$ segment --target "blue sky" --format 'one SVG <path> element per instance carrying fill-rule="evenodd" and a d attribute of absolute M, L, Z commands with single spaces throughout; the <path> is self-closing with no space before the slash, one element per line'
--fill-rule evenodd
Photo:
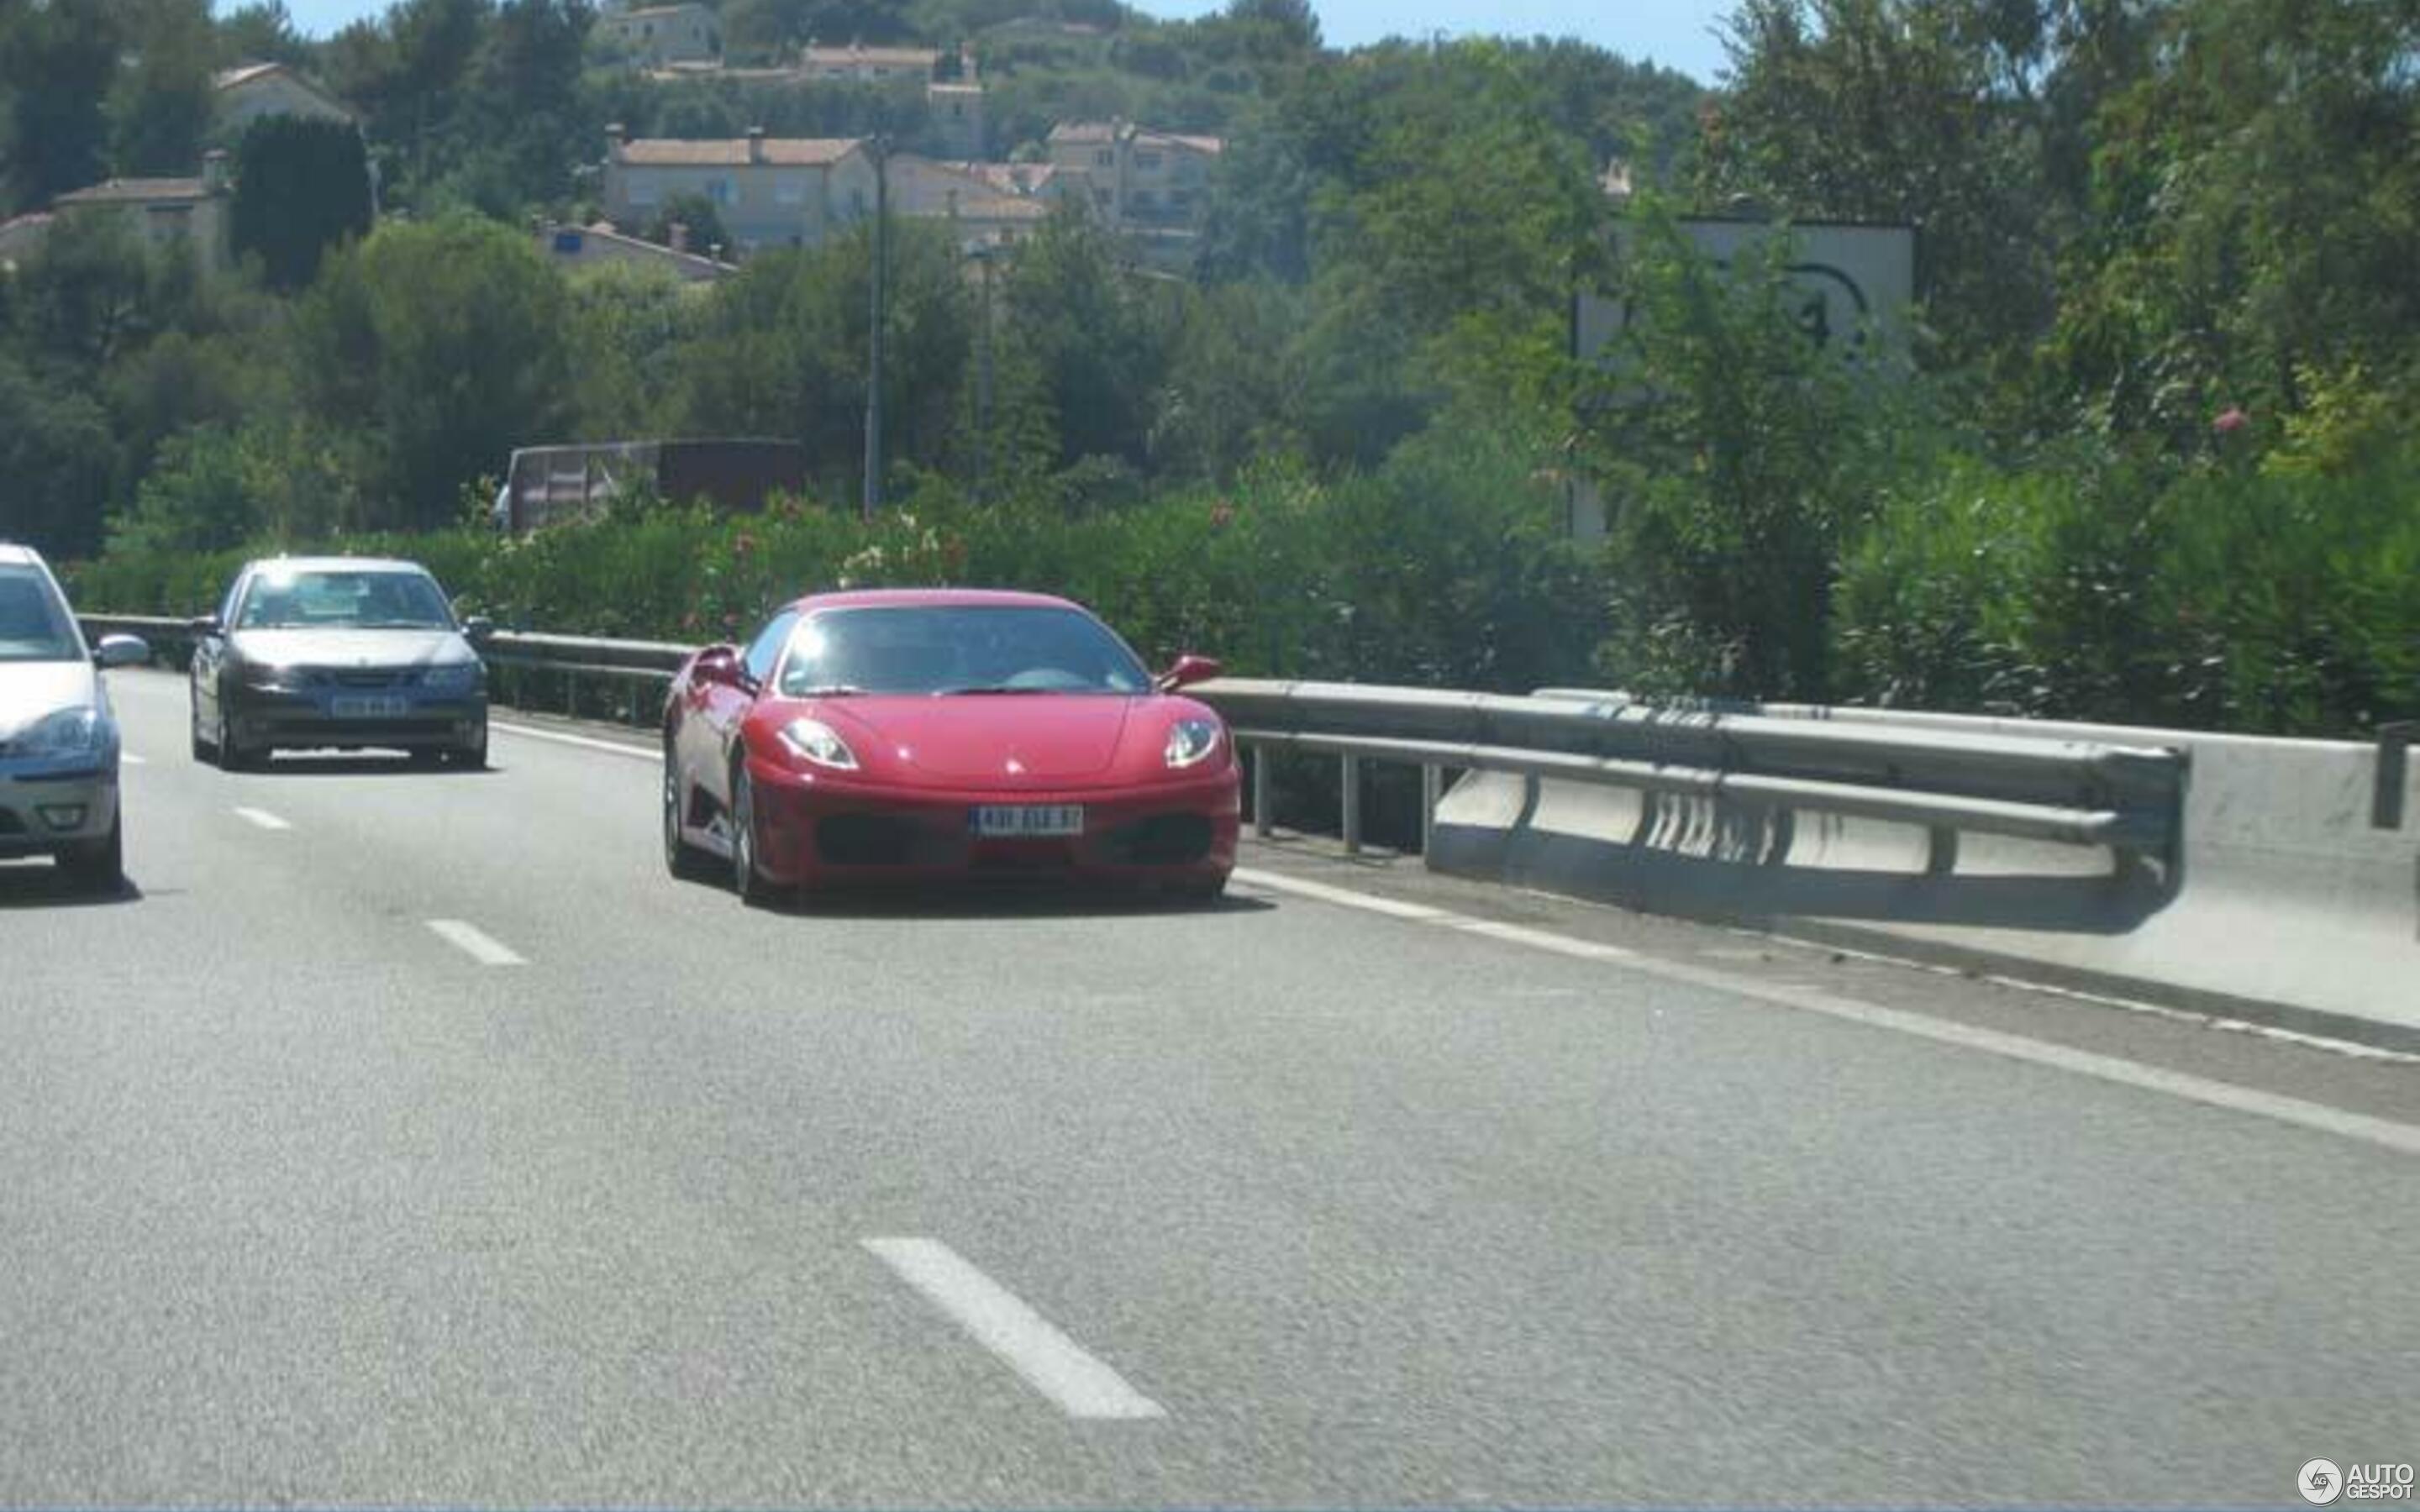
<path fill-rule="evenodd" d="M 1314 0 L 1329 45 L 1350 47 L 1394 35 L 1497 33 L 1522 37 L 1575 35 L 1634 59 L 1652 61 L 1714 84 L 1724 60 L 1713 33 L 1732 0 L 1656 0 L 1629 4 L 1601 0 Z M 319 37 L 363 16 L 382 13 L 388 0 L 286 0 L 289 14 L 302 31 Z M 1217 7 L 1200 0 L 1139 0 L 1142 9 L 1166 17 L 1196 15 Z"/>

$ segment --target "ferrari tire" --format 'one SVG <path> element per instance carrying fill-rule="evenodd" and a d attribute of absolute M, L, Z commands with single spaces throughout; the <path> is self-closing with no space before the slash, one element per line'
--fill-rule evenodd
<path fill-rule="evenodd" d="M 760 906 L 768 902 L 773 891 L 758 866 L 753 790 L 743 761 L 734 768 L 732 786 L 733 796 L 731 817 L 733 882 L 736 894 L 747 906 Z"/>
<path fill-rule="evenodd" d="M 703 880 L 708 872 L 706 855 L 690 842 L 681 833 L 679 779 L 676 767 L 668 750 L 664 767 L 661 799 L 661 837 L 664 860 L 669 873 L 676 879 L 685 881 Z"/>

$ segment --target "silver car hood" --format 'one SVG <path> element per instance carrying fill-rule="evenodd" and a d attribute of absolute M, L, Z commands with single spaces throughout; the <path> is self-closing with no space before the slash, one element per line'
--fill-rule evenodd
<path fill-rule="evenodd" d="M 106 708 L 96 670 L 89 661 L 0 662 L 0 744 L 5 744 L 39 718 L 63 708 L 96 705 Z"/>
<path fill-rule="evenodd" d="M 244 661 L 274 666 L 411 668 L 473 659 L 473 653 L 456 631 L 445 629 L 375 629 L 309 628 L 238 630 L 230 639 L 234 650 Z"/>

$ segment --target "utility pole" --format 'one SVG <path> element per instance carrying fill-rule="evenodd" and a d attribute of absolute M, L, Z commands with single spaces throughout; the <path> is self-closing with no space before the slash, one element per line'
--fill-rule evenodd
<path fill-rule="evenodd" d="M 996 248 L 980 242 L 973 252 L 979 266 L 982 294 L 979 336 L 979 358 L 975 446 L 975 501 L 979 507 L 987 501 L 988 431 L 991 421 L 993 379 L 992 285 L 992 260 Z"/>
<path fill-rule="evenodd" d="M 883 358 L 885 312 L 885 267 L 887 259 L 887 138 L 877 133 L 870 144 L 877 178 L 875 214 L 871 241 L 872 261 L 869 378 L 865 429 L 864 468 L 861 517 L 870 522 L 881 505 Z"/>

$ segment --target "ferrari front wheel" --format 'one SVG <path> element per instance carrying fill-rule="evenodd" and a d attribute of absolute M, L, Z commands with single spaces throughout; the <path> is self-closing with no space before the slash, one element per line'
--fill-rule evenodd
<path fill-rule="evenodd" d="M 752 782 L 743 761 L 733 773 L 731 818 L 732 838 L 731 850 L 735 891 L 743 903 L 753 907 L 768 903 L 772 890 L 758 866 L 755 806 Z"/>

